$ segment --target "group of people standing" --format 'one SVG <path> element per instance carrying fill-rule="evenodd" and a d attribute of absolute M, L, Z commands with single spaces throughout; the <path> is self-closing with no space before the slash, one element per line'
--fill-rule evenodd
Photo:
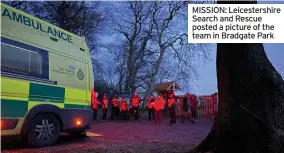
<path fill-rule="evenodd" d="M 168 106 L 169 110 L 170 121 L 170 125 L 176 125 L 176 105 L 177 101 L 173 91 L 169 91 L 166 102 L 161 93 L 159 93 L 155 99 L 153 95 L 150 95 L 147 101 L 148 117 L 149 122 L 153 120 L 157 123 L 162 123 L 163 119 L 163 112 L 166 104 Z M 127 115 L 129 111 L 129 107 L 127 101 L 123 96 L 120 102 L 116 94 L 111 101 L 112 108 L 111 113 L 111 119 L 119 119 L 120 116 L 122 120 L 128 120 Z M 188 116 L 189 108 L 192 115 L 192 122 L 195 123 L 197 114 L 198 104 L 197 98 L 195 95 L 191 95 L 187 94 L 184 98 L 182 108 L 184 113 L 182 117 L 182 124 L 186 116 Z M 93 117 L 95 121 L 97 118 L 98 105 L 102 105 L 103 117 L 103 121 L 106 121 L 107 114 L 109 106 L 108 105 L 109 101 L 106 94 L 104 94 L 102 100 L 102 104 L 98 100 L 98 94 L 93 88 L 91 98 L 93 113 Z M 139 107 L 141 102 L 141 98 L 140 98 L 135 91 L 130 100 L 130 104 L 132 108 L 134 119 L 137 120 L 140 118 L 140 112 Z"/>
<path fill-rule="evenodd" d="M 169 109 L 170 123 L 168 124 L 173 125 L 177 124 L 176 123 L 176 109 L 177 99 L 175 96 L 173 91 L 169 91 L 168 95 L 167 96 L 167 103 L 166 103 L 161 94 L 158 95 L 156 99 L 155 99 L 152 94 L 147 101 L 147 104 L 149 121 L 154 120 L 155 120 L 156 123 L 162 122 L 163 112 L 165 104 L 168 104 L 167 105 Z M 192 123 L 195 123 L 196 121 L 198 106 L 198 102 L 197 97 L 196 95 L 192 95 L 188 94 L 183 98 L 182 102 L 181 107 L 183 111 L 181 122 L 182 123 L 183 123 L 185 118 L 190 118 L 189 114 L 191 114 L 191 117 Z M 190 111 L 192 113 L 189 113 L 189 109 Z"/>
<path fill-rule="evenodd" d="M 123 96 L 121 102 L 116 94 L 112 99 L 111 102 L 112 107 L 111 108 L 111 119 L 118 119 L 120 115 L 123 120 L 127 120 L 127 113 L 129 110 L 128 104 L 126 99 Z M 92 88 L 91 97 L 91 104 L 93 111 L 93 118 L 96 122 L 97 118 L 98 105 L 101 105 L 102 107 L 103 115 L 102 119 L 104 120 L 102 121 L 107 121 L 107 115 L 109 108 L 109 100 L 106 94 L 103 95 L 102 102 L 99 102 L 98 99 L 98 93 L 93 89 Z M 131 98 L 130 101 L 131 106 L 134 113 L 134 117 L 136 121 L 137 120 L 141 117 L 140 116 L 139 106 L 141 102 L 141 98 L 138 96 L 136 92 L 135 92 Z"/>
<path fill-rule="evenodd" d="M 161 123 L 163 120 L 163 112 L 165 104 L 165 101 L 161 94 L 157 94 L 159 95 L 155 98 L 154 99 L 153 95 L 150 95 L 149 99 L 147 101 L 148 117 L 149 117 L 148 119 L 149 121 L 154 120 L 156 124 L 157 123 Z"/>
<path fill-rule="evenodd" d="M 149 121 L 154 120 L 156 124 L 157 123 L 162 123 L 163 117 L 163 112 L 165 104 L 165 100 L 163 99 L 161 94 L 158 94 L 158 95 L 155 99 L 153 95 L 150 95 L 149 99 L 147 101 L 147 105 Z"/>

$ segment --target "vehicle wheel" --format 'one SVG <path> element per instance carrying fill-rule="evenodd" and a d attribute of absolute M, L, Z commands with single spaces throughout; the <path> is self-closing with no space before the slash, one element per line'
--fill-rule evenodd
<path fill-rule="evenodd" d="M 33 147 L 44 147 L 54 145 L 57 140 L 60 134 L 60 123 L 59 121 L 54 115 L 50 114 L 39 114 L 33 118 L 31 123 L 30 123 L 28 127 L 27 138 L 27 143 Z"/>

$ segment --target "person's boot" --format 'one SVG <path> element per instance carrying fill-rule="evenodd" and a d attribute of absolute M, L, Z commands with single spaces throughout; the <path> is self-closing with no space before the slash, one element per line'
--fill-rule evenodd
<path fill-rule="evenodd" d="M 192 120 L 192 124 L 195 124 L 196 120 L 193 118 Z"/>

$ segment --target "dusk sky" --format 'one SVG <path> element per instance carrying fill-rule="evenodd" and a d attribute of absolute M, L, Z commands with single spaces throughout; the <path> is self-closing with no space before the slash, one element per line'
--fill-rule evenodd
<path fill-rule="evenodd" d="M 216 66 L 216 45 L 214 45 L 211 52 L 211 56 L 212 62 L 211 62 L 205 65 L 203 64 L 202 63 L 198 70 L 200 75 L 198 80 L 195 81 L 195 86 L 192 87 L 192 92 L 197 93 L 195 94 L 202 95 L 211 94 L 217 91 L 217 87 Z M 284 45 L 283 43 L 281 44 L 264 44 L 265 50 L 268 57 L 270 61 L 279 73 L 284 77 Z M 284 4 L 284 1 L 258 1 L 259 4 Z"/>
<path fill-rule="evenodd" d="M 211 94 L 215 92 L 217 92 L 217 87 L 216 66 L 216 44 L 213 44 L 211 49 L 210 50 L 210 55 L 211 61 L 206 61 L 200 60 L 197 69 L 199 74 L 198 79 L 194 80 L 189 84 L 193 84 L 192 85 L 189 90 L 185 89 L 184 88 L 181 94 L 185 92 L 196 93 L 194 94 L 200 95 L 204 95 Z M 284 77 L 284 44 L 264 44 L 265 50 L 268 57 L 270 61 L 279 73 Z M 113 42 L 114 38 L 113 38 L 106 36 L 102 36 L 100 40 L 102 42 L 107 44 Z M 280 2 L 278 1 L 271 2 L 267 2 L 261 1 L 260 4 L 272 4 L 270 3 L 277 4 L 284 3 L 284 1 Z M 111 58 L 105 58 L 108 60 L 107 63 L 112 63 Z"/>
<path fill-rule="evenodd" d="M 216 45 L 214 45 L 211 52 L 211 56 L 212 62 L 208 62 L 206 65 L 201 63 L 200 62 L 200 67 L 198 68 L 199 72 L 199 79 L 194 82 L 195 86 L 192 87 L 192 91 L 190 91 L 199 95 L 204 95 L 211 94 L 217 91 L 217 86 L 216 67 Z M 283 43 L 281 44 L 264 44 L 265 50 L 268 57 L 270 61 L 273 65 L 284 78 L 284 45 Z M 280 68 L 282 64 L 283 68 Z"/>

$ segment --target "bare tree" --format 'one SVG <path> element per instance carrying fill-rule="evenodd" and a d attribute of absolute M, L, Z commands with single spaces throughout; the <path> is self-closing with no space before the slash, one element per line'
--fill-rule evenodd
<path fill-rule="evenodd" d="M 27 2 L 29 1 L 1 1 L 4 3 L 11 6 L 12 7 L 17 8 L 15 9 L 26 10 L 28 6 L 28 4 Z"/>
<path fill-rule="evenodd" d="M 151 12 L 151 3 L 145 2 L 139 2 L 135 1 L 137 2 L 132 2 L 120 3 L 120 5 L 125 6 L 120 9 L 114 12 L 115 18 L 112 19 L 112 24 L 115 25 L 115 31 L 119 33 L 123 36 L 123 43 L 127 45 L 127 50 L 125 50 L 127 53 L 127 57 L 126 55 L 127 60 L 125 64 L 127 65 L 125 81 L 125 92 L 129 93 L 133 92 L 136 88 L 136 81 L 137 74 L 142 65 L 146 51 L 148 41 L 151 39 L 152 29 L 151 23 L 149 21 L 149 16 Z"/>
<path fill-rule="evenodd" d="M 100 25 L 103 20 L 102 14 L 98 12 L 99 2 L 93 2 L 91 3 L 83 1 L 43 1 L 39 2 L 35 1 L 8 1 L 4 3 L 21 10 L 41 19 L 57 26 L 72 33 L 85 37 L 88 44 L 89 50 L 92 54 L 97 44 L 96 38 L 97 40 L 97 35 L 100 30 Z"/>
<path fill-rule="evenodd" d="M 241 153 L 279 153 L 284 152 L 283 146 L 284 142 L 284 83 L 280 75 L 275 69 L 266 56 L 263 44 L 258 44 L 253 43 L 249 44 L 217 44 L 217 74 L 219 97 L 219 110 L 214 124 L 211 131 L 202 143 L 190 152 L 193 153 L 203 153 L 207 152 L 218 153 Z M 219 4 L 255 4 L 257 1 L 218 1 Z"/>
<path fill-rule="evenodd" d="M 125 3 L 119 3 L 119 9 L 115 8 L 114 15 L 116 17 L 111 20 L 112 25 L 115 25 L 115 32 L 119 33 L 123 41 L 120 42 L 124 44 L 126 54 L 122 54 L 121 49 L 117 49 L 120 57 L 123 55 L 127 60 L 121 63 L 119 72 L 125 76 L 120 75 L 119 83 L 120 89 L 123 83 L 126 92 L 132 92 L 137 89 L 142 91 L 146 97 L 151 93 L 153 84 L 159 79 L 161 80 L 172 80 L 189 82 L 188 79 L 197 75 L 194 63 L 194 59 L 200 52 L 207 53 L 206 49 L 198 48 L 199 45 L 191 45 L 187 44 L 186 25 L 188 23 L 180 24 L 181 20 L 188 16 L 182 13 L 187 7 L 188 2 L 129 2 Z M 203 54 L 203 57 L 207 56 L 209 54 Z M 166 58 L 168 60 L 163 62 Z"/>
<path fill-rule="evenodd" d="M 99 2 L 95 2 L 75 1 L 43 1 L 39 2 L 33 1 L 5 1 L 5 3 L 11 6 L 21 10 L 41 19 L 57 26 L 68 31 L 81 36 L 85 37 L 88 45 L 89 50 L 91 54 L 95 77 L 98 80 L 103 79 L 101 78 L 103 71 L 103 67 L 102 69 L 103 64 L 97 59 L 92 57 L 97 49 L 97 42 L 98 44 L 97 38 L 100 31 L 100 24 L 104 21 L 102 16 L 99 12 Z"/>
<path fill-rule="evenodd" d="M 187 38 L 186 29 L 181 26 L 181 19 L 185 18 L 184 12 L 187 8 L 188 1 L 168 2 L 159 2 L 155 1 L 154 4 L 154 9 L 151 15 L 152 22 L 154 23 L 154 34 L 153 42 L 156 43 L 157 48 L 158 48 L 156 56 L 157 58 L 152 70 L 152 74 L 149 83 L 145 96 L 148 97 L 151 92 L 160 70 L 161 65 L 168 51 L 174 52 L 174 56 L 178 59 L 179 62 L 183 63 L 183 67 L 194 68 L 190 64 L 188 59 L 184 58 L 185 55 L 181 55 L 181 50 L 185 53 L 190 53 L 190 46 L 187 42 Z M 184 76 L 189 77 L 188 74 Z M 182 71 L 183 74 L 186 71 Z M 192 72 L 191 70 L 187 72 Z M 185 26 L 187 25 L 182 25 Z"/>

